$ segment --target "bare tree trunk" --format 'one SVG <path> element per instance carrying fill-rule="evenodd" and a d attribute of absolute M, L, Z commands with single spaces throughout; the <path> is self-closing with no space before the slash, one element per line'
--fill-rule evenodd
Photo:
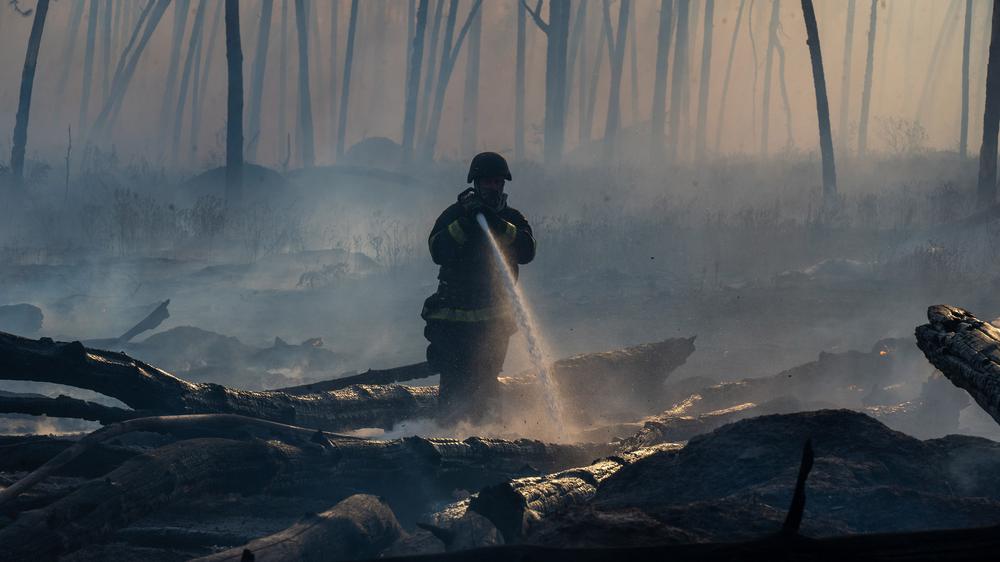
<path fill-rule="evenodd" d="M 937 69 L 943 52 L 948 51 L 949 43 L 954 35 L 952 23 L 957 16 L 960 5 L 960 0 L 952 0 L 941 25 L 929 63 L 917 108 L 917 121 L 922 121 L 924 116 L 931 113 L 930 104 L 933 97 L 933 92 L 940 78 Z"/>
<path fill-rule="evenodd" d="M 525 115 L 525 66 L 526 32 L 526 10 L 523 2 L 518 2 L 516 16 L 515 90 L 514 142 L 515 159 L 519 161 L 525 159 L 525 135 L 524 131 Z"/>
<path fill-rule="evenodd" d="M 34 78 L 45 20 L 49 5 L 49 0 L 38 0 L 35 9 L 33 22 L 29 37 L 21 79 L 15 126 L 12 139 L 11 162 L 11 171 L 15 185 L 20 185 L 23 180 L 23 174 L 27 137 L 27 133 Z"/>
<path fill-rule="evenodd" d="M 197 154 L 203 102 L 205 97 L 213 59 L 213 54 L 216 43 L 215 39 L 218 35 L 219 26 L 224 2 L 216 2 L 216 8 L 210 32 L 207 36 L 208 46 L 204 60 L 204 68 L 200 73 L 196 71 L 196 77 L 200 77 L 193 86 L 193 90 L 190 133 L 190 151 L 192 162 Z M 199 56 L 205 41 L 199 41 Z"/>
<path fill-rule="evenodd" d="M 542 2 L 537 2 L 535 10 L 529 10 L 535 23 L 547 35 L 546 64 L 546 84 L 543 156 L 546 163 L 556 163 L 563 153 L 565 132 L 566 96 L 566 71 L 568 36 L 571 11 L 569 0 L 549 0 L 549 23 L 542 20 L 540 12 Z"/>
<path fill-rule="evenodd" d="M 787 84 L 785 70 L 785 51 L 781 43 L 780 37 L 778 37 L 775 46 L 779 60 L 779 72 L 780 88 L 785 116 L 786 130 L 786 142 L 785 146 L 787 151 L 794 147 L 794 139 L 792 125 L 792 116 L 790 102 L 787 89 Z"/>
<path fill-rule="evenodd" d="M 227 79 L 227 125 L 226 148 L 226 206 L 239 205 L 241 201 L 242 189 L 244 139 L 243 134 L 243 60 L 240 31 L 239 0 L 225 0 Z"/>
<path fill-rule="evenodd" d="M 595 60 L 590 79 L 586 116 L 583 123 L 584 129 L 581 135 L 583 140 L 590 140 L 593 127 L 596 102 L 596 95 L 600 74 L 601 67 L 604 59 L 605 44 L 610 41 L 607 28 L 601 24 L 601 30 L 597 47 L 595 54 Z"/>
<path fill-rule="evenodd" d="M 108 131 L 112 125 L 123 103 L 126 92 L 145 48 L 159 23 L 171 0 L 151 0 L 140 16 L 132 36 L 118 63 L 109 96 L 104 102 L 102 109 L 95 121 L 94 128 L 95 133 L 102 133 Z"/>
<path fill-rule="evenodd" d="M 108 94 L 110 83 L 110 55 L 112 48 L 112 0 L 104 0 L 102 44 L 102 63 L 101 65 L 102 97 L 106 98 Z"/>
<path fill-rule="evenodd" d="M 580 1 L 578 5 L 570 33 L 569 40 L 566 79 L 566 98 L 564 101 L 568 113 L 572 94 L 571 91 L 575 77 L 576 61 L 580 51 L 586 32 L 586 11 L 587 1 Z M 581 66 L 580 77 L 580 83 L 584 84 L 583 75 L 583 71 Z"/>
<path fill-rule="evenodd" d="M 969 78 L 970 68 L 970 47 L 972 28 L 972 24 L 973 4 L 972 0 L 966 0 L 963 44 L 961 106 L 959 150 L 959 157 L 964 160 L 967 155 L 969 114 L 969 104 L 970 82 Z"/>
<path fill-rule="evenodd" d="M 329 66 L 330 70 L 329 91 L 329 139 L 335 138 L 336 130 L 337 104 L 337 75 L 339 32 L 339 2 L 331 2 L 331 9 L 330 34 L 330 62 Z M 335 156 L 335 148 L 329 142 L 331 161 Z"/>
<path fill-rule="evenodd" d="M 90 0 L 89 6 L 87 32 L 85 50 L 83 72 L 83 77 L 80 108 L 78 122 L 78 130 L 83 138 L 85 137 L 86 125 L 86 118 L 92 84 L 94 56 L 99 10 L 100 6 L 98 0 Z"/>
<path fill-rule="evenodd" d="M 278 123 L 279 141 L 286 139 L 287 133 L 287 63 L 288 57 L 287 53 L 288 49 L 287 39 L 288 23 L 288 4 L 290 0 L 282 0 L 281 24 L 279 58 L 279 98 Z"/>
<path fill-rule="evenodd" d="M 829 204 L 837 193 L 835 164 L 830 124 L 829 109 L 822 58 L 820 40 L 812 0 L 801 0 L 807 34 L 814 81 L 814 87 L 816 96 L 818 123 L 823 173 L 823 186 L 824 204 Z"/>
<path fill-rule="evenodd" d="M 171 108 L 171 102 L 175 99 L 176 79 L 180 62 L 180 54 L 186 27 L 186 22 L 190 5 L 189 0 L 175 0 L 174 5 L 174 14 L 169 63 L 160 111 L 158 131 L 166 130 L 169 119 L 169 112 Z"/>
<path fill-rule="evenodd" d="M 621 0 L 618 19 L 617 34 L 613 35 L 611 29 L 610 0 L 603 0 L 603 18 L 606 32 L 611 38 L 610 44 L 611 48 L 611 76 L 608 107 L 604 138 L 604 155 L 606 159 L 611 158 L 615 152 L 616 138 L 620 123 L 621 104 L 620 99 L 620 89 L 623 71 L 624 56 L 627 37 L 629 15 L 631 4 L 630 0 Z"/>
<path fill-rule="evenodd" d="M 171 160 L 176 165 L 179 153 L 179 147 L 183 124 L 183 120 L 188 88 L 192 72 L 197 73 L 197 60 L 200 54 L 207 0 L 201 0 L 198 6 L 192 28 L 187 55 L 184 64 L 176 109 L 174 113 L 174 121 L 171 145 Z M 263 0 L 267 3 L 271 0 Z M 193 91 L 197 86 L 192 87 Z"/>
<path fill-rule="evenodd" d="M 989 55 L 987 67 L 987 76 L 982 145 L 980 152 L 980 161 L 977 191 L 977 199 L 980 207 L 992 206 L 996 201 L 997 159 L 998 131 L 1000 131 L 1000 0 L 994 0 Z"/>
<path fill-rule="evenodd" d="M 768 44 L 765 61 L 764 84 L 762 103 L 762 114 L 760 152 L 762 158 L 766 157 L 769 151 L 770 97 L 771 93 L 772 75 L 775 46 L 778 40 L 778 30 L 780 10 L 779 5 L 779 0 L 772 0 L 771 15 L 768 31 Z"/>
<path fill-rule="evenodd" d="M 651 152 L 650 156 L 653 162 L 664 154 L 664 144 L 666 117 L 666 90 L 669 55 L 673 24 L 673 0 L 662 0 L 661 4 L 657 42 L 657 48 L 651 118 L 652 127 Z"/>
<path fill-rule="evenodd" d="M 74 67 L 73 60 L 73 54 L 76 48 L 76 41 L 79 31 L 80 25 L 83 19 L 83 11 L 86 4 L 82 1 L 77 1 L 71 3 L 72 7 L 69 18 L 69 28 L 68 32 L 65 36 L 65 42 L 61 59 L 63 64 L 61 73 L 57 83 L 57 92 L 62 93 L 66 92 L 66 85 L 68 80 L 70 69 Z"/>
<path fill-rule="evenodd" d="M 422 141 L 427 135 L 427 125 L 430 114 L 431 101 L 433 97 L 433 87 L 436 77 L 440 31 L 445 9 L 444 0 L 437 0 L 430 40 L 430 47 L 427 53 L 427 62 L 428 70 L 423 79 L 424 83 L 422 98 L 419 102 L 418 123 L 415 133 Z"/>
<path fill-rule="evenodd" d="M 736 44 L 742 16 L 745 8 L 746 0 L 741 0 L 740 3 L 736 20 L 729 50 L 722 88 L 720 106 L 718 117 L 715 144 L 715 151 L 719 153 L 721 146 L 721 134 L 723 125 L 725 122 L 726 100 L 729 92 L 729 85 Z"/>
<path fill-rule="evenodd" d="M 848 146 L 848 124 L 851 74 L 853 38 L 856 4 L 856 0 L 848 0 L 843 59 L 843 70 L 840 93 L 840 105 L 838 134 L 839 142 L 844 146 Z"/>
<path fill-rule="evenodd" d="M 416 129 L 417 100 L 421 75 L 428 6 L 430 0 L 420 0 L 419 6 L 416 11 L 416 18 L 413 41 L 410 47 L 410 54 L 407 75 L 403 131 L 402 138 L 403 164 L 410 163 L 413 153 L 414 141 Z"/>
<path fill-rule="evenodd" d="M 639 90 L 638 83 L 638 64 L 637 45 L 638 39 L 637 26 L 638 10 L 632 10 L 629 24 L 630 28 L 630 86 L 631 108 L 631 124 L 637 124 L 639 119 L 638 108 L 638 94 Z M 572 83 L 570 80 L 567 87 L 571 87 Z"/>
<path fill-rule="evenodd" d="M 113 4 L 114 9 L 113 18 L 113 25 L 111 50 L 116 52 L 121 48 L 122 36 L 124 32 L 122 14 L 124 2 L 121 1 L 109 0 L 109 3 Z M 109 75 L 107 80 L 109 89 L 110 87 L 110 65 L 108 69 Z M 106 92 L 103 97 L 107 97 Z"/>
<path fill-rule="evenodd" d="M 714 20 L 714 0 L 706 0 L 705 6 L 702 56 L 700 78 L 698 114 L 696 128 L 696 161 L 700 162 L 705 158 L 706 144 L 707 113 L 711 75 L 711 64 Z"/>
<path fill-rule="evenodd" d="M 462 129 L 460 149 L 466 155 L 474 155 L 477 151 L 477 134 L 479 94 L 480 60 L 483 14 L 481 8 L 474 18 L 469 34 L 469 44 L 466 54 L 466 63 L 465 86 L 463 100 L 463 110 Z"/>
<path fill-rule="evenodd" d="M 338 160 L 343 156 L 345 149 L 344 145 L 345 141 L 349 102 L 350 86 L 358 12 L 358 0 L 352 0 L 348 31 L 347 42 L 345 50 L 345 59 L 338 122 L 338 126 L 336 142 L 336 153 Z"/>
<path fill-rule="evenodd" d="M 670 98 L 670 123 L 668 139 L 668 161 L 674 163 L 677 158 L 680 137 L 681 115 L 687 110 L 683 102 L 685 98 L 683 91 L 687 86 L 688 32 L 688 21 L 690 0 L 678 0 L 678 19 L 677 23 L 675 51 Z"/>
<path fill-rule="evenodd" d="M 473 19 L 481 8 L 482 0 L 476 0 L 471 9 L 457 37 L 452 45 L 452 39 L 457 16 L 458 0 L 451 0 L 448 18 L 445 28 L 445 34 L 442 46 L 442 54 L 431 115 L 428 124 L 428 130 L 423 149 L 425 158 L 433 161 L 443 107 L 445 94 L 455 62 Z"/>
<path fill-rule="evenodd" d="M 876 38 L 877 12 L 877 0 L 872 0 L 870 18 L 870 25 L 868 37 L 868 42 L 867 57 L 863 91 L 861 113 L 859 123 L 859 131 L 858 150 L 859 156 L 864 156 L 867 149 L 867 133 L 870 107 L 874 61 L 874 49 Z"/>
<path fill-rule="evenodd" d="M 259 144 L 261 131 L 260 124 L 264 81 L 269 43 L 269 34 L 271 25 L 273 9 L 273 0 L 262 0 L 260 20 L 258 28 L 251 83 L 250 103 L 248 121 L 248 131 L 249 140 L 247 144 L 247 159 L 253 162 L 257 160 L 257 148 Z"/>
<path fill-rule="evenodd" d="M 306 7 L 303 0 L 295 0 L 295 12 L 297 32 L 298 52 L 298 88 L 299 100 L 298 123 L 300 151 L 302 166 L 306 168 L 314 167 L 315 161 L 314 136 L 312 117 L 308 49 L 308 35 Z"/>

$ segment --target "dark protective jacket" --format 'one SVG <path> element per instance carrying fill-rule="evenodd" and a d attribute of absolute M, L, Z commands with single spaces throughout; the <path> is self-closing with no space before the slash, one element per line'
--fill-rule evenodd
<path fill-rule="evenodd" d="M 436 221 L 429 236 L 430 253 L 434 262 L 440 265 L 438 291 L 426 300 L 422 316 L 426 320 L 435 320 L 465 322 L 481 322 L 511 318 L 508 296 L 500 277 L 503 273 L 494 257 L 487 238 L 483 232 L 466 232 L 459 219 L 468 213 L 460 202 L 456 202 L 447 208 Z M 516 280 L 519 264 L 526 264 L 533 260 L 536 247 L 531 228 L 524 216 L 513 208 L 505 207 L 496 214 L 503 222 L 492 231 Z M 480 228 L 473 219 L 468 225 Z"/>

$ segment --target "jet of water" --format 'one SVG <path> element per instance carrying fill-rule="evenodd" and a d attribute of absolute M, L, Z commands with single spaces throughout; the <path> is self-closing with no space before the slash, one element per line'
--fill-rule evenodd
<path fill-rule="evenodd" d="M 489 241 L 492 252 L 503 274 L 502 279 L 512 301 L 516 321 L 525 338 L 531 363 L 541 383 L 548 415 L 560 438 L 565 434 L 562 411 L 557 399 L 557 391 L 555 382 L 551 375 L 547 351 L 538 333 L 537 324 L 528 306 L 527 301 L 516 282 L 513 272 L 507 262 L 482 213 L 478 213 L 476 219 Z"/>

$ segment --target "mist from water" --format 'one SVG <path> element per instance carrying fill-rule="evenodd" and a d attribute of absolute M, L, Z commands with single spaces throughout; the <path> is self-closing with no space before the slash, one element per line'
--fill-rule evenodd
<path fill-rule="evenodd" d="M 564 418 L 557 397 L 556 384 L 550 373 L 551 362 L 544 342 L 539 335 L 540 331 L 525 297 L 518 286 L 513 273 L 507 262 L 482 213 L 478 213 L 476 219 L 489 241 L 494 257 L 503 273 L 502 278 L 513 304 L 516 321 L 524 336 L 530 361 L 542 387 L 548 416 L 561 440 L 565 433 Z"/>

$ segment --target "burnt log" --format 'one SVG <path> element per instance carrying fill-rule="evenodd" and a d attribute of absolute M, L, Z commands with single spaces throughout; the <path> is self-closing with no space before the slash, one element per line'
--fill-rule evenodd
<path fill-rule="evenodd" d="M 86 348 L 79 342 L 55 342 L 47 338 L 36 340 L 0 333 L 0 379 L 56 383 L 88 389 L 117 399 L 143 415 L 166 415 L 208 413 L 229 413 L 329 431 L 338 431 L 368 427 L 389 429 L 402 420 L 435 417 L 437 408 L 437 388 L 394 385 L 362 385 L 301 395 L 277 391 L 246 391 L 209 383 L 193 383 L 122 353 Z M 662 384 L 666 376 L 694 351 L 693 339 L 678 338 L 604 353 L 586 354 L 556 362 L 553 371 L 566 412 L 578 421 L 635 416 L 635 412 L 649 410 L 662 394 Z M 536 377 L 526 374 L 516 377 L 500 377 L 505 401 L 523 407 L 539 402 L 540 393 Z M 592 396 L 602 396 L 606 399 L 595 402 Z"/>
<path fill-rule="evenodd" d="M 243 546 L 195 559 L 198 562 L 236 562 L 249 559 L 259 562 L 350 560 L 375 557 L 399 537 L 403 532 L 392 511 L 386 504 L 376 497 L 359 494 L 350 497 L 340 502 L 330 510 L 307 517 L 293 526 L 278 533 L 257 539 Z"/>
<path fill-rule="evenodd" d="M 947 305 L 935 305 L 928 308 L 927 314 L 929 323 L 917 327 L 915 331 L 918 346 L 930 362 L 944 374 L 954 385 L 967 391 L 980 407 L 1000 423 L 1000 329 L 988 322 L 980 320 L 967 310 Z"/>

